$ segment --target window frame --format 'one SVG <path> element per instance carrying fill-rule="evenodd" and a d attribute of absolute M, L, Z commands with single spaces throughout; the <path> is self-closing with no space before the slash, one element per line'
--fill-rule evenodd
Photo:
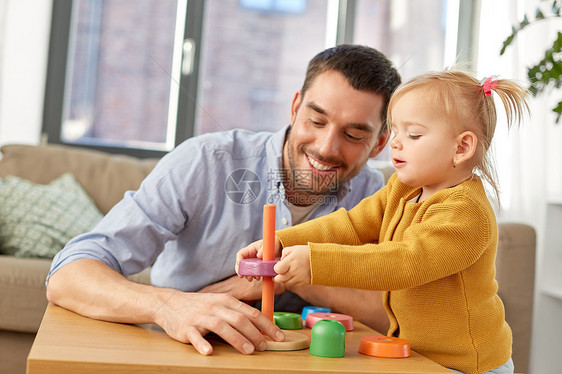
<path fill-rule="evenodd" d="M 59 144 L 103 151 L 116 154 L 124 154 L 142 158 L 160 158 L 168 151 L 125 147 L 65 142 L 61 136 L 61 127 L 64 110 L 64 101 L 66 74 L 69 46 L 73 0 L 58 0 L 53 2 L 51 25 L 50 46 L 48 59 L 42 130 L 42 140 L 51 144 Z M 171 84 L 179 84 L 178 100 L 176 113 L 175 146 L 194 135 L 194 124 L 196 108 L 196 101 L 189 92 L 197 92 L 199 66 L 200 48 L 195 47 L 193 59 L 194 63 L 190 74 L 180 74 L 180 81 Z M 187 4 L 185 17 L 186 21 L 183 36 L 184 41 L 188 39 L 192 40 L 196 46 L 200 46 L 203 24 L 204 1 L 198 0 L 189 0 Z"/>

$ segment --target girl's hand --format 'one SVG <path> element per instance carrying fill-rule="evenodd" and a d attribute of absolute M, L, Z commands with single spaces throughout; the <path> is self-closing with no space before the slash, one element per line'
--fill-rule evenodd
<path fill-rule="evenodd" d="M 309 285 L 311 281 L 310 264 L 310 251 L 308 245 L 300 245 L 296 246 L 284 248 L 281 260 L 275 265 L 274 269 L 278 274 L 274 279 L 275 282 L 283 283 L 287 288 L 296 286 Z"/>

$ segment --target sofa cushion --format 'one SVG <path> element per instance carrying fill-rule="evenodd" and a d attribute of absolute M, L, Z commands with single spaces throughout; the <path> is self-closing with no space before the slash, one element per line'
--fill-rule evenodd
<path fill-rule="evenodd" d="M 10 256 L 0 255 L 0 329 L 23 332 L 36 332 L 39 326 L 47 304 L 45 281 L 47 275 L 50 267 L 51 261 L 46 259 L 21 259 Z"/>
<path fill-rule="evenodd" d="M 125 191 L 137 189 L 142 181 L 152 169 L 156 163 L 158 159 L 150 159 L 142 160 L 134 157 L 121 155 L 112 155 L 107 153 L 69 146 L 48 144 L 42 146 L 20 145 L 6 145 L 1 148 L 2 156 L 0 163 L 0 177 L 11 175 L 20 177 L 35 183 L 46 184 L 68 172 L 72 173 L 90 196 L 103 214 L 107 213 L 111 207 L 121 200 Z"/>
<path fill-rule="evenodd" d="M 533 227 L 526 224 L 512 223 L 499 223 L 499 236 L 496 263 L 496 277 L 498 284 L 498 294 L 505 305 L 505 318 L 512 330 L 513 336 L 512 356 L 516 372 L 528 372 L 530 358 L 533 312 L 535 268 L 536 233 Z"/>
<path fill-rule="evenodd" d="M 20 178 L 11 176 L 0 179 L 0 253 L 20 257 L 37 257 L 52 258 L 72 238 L 93 228 L 101 220 L 102 215 L 93 202 L 73 176 L 67 172 L 47 185 L 36 184 Z"/>
<path fill-rule="evenodd" d="M 36 333 L 47 305 L 45 280 L 51 265 L 51 260 L 45 259 L 21 259 L 10 256 L 0 255 L 0 330 L 4 330 Z M 140 273 L 129 276 L 130 280 L 140 283 L 150 284 L 150 267 Z"/>

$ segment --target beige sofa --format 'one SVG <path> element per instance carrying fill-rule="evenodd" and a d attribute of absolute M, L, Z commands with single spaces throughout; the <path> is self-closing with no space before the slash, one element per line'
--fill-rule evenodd
<path fill-rule="evenodd" d="M 106 213 L 123 195 L 124 191 L 136 188 L 157 162 L 153 159 L 143 160 L 125 156 L 110 155 L 105 153 L 58 145 L 36 146 L 8 145 L 1 148 L 3 157 L 0 161 L 0 177 L 14 175 L 37 183 L 46 184 L 66 172 L 71 172 L 92 198 L 102 213 Z M 44 282 L 50 266 L 50 259 L 17 258 L 0 255 L 0 372 L 13 373 L 24 372 L 26 357 L 47 303 Z M 517 372 L 527 372 L 529 358 L 533 301 L 535 258 L 535 231 L 527 225 L 512 223 L 502 223 L 499 229 L 500 236 L 497 260 L 497 276 L 499 291 L 506 308 L 506 317 L 514 333 L 513 356 Z M 146 271 L 132 277 L 136 281 L 149 282 L 149 275 Z"/>
<path fill-rule="evenodd" d="M 46 184 L 67 172 L 71 172 L 93 200 L 102 213 L 106 213 L 114 204 L 120 200 L 126 190 L 138 188 L 142 180 L 152 169 L 158 160 L 152 159 L 142 160 L 131 157 L 114 155 L 72 147 L 55 145 L 41 146 L 7 145 L 1 148 L 2 156 L 0 160 L 0 177 L 17 176 L 39 184 Z M 45 281 L 51 263 L 51 259 L 35 258 L 17 258 L 0 254 L 0 373 L 24 373 L 26 357 L 47 305 Z M 137 282 L 150 283 L 149 272 L 145 271 L 130 277 Z"/>

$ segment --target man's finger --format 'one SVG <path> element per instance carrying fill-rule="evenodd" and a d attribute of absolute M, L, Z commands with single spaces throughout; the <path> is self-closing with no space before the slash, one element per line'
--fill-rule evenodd
<path fill-rule="evenodd" d="M 232 310 L 220 308 L 222 309 L 222 317 L 209 317 L 207 320 L 207 328 L 219 336 L 241 353 L 246 354 L 250 354 L 254 352 L 255 348 L 254 345 L 240 332 L 236 330 L 241 328 L 236 325 L 236 329 L 232 326 L 234 323 L 230 321 L 231 317 L 229 312 L 233 312 Z M 260 333 L 254 328 L 254 329 L 258 335 Z M 242 324 L 241 319 L 238 323 Z"/>
<path fill-rule="evenodd" d="M 239 310 L 248 317 L 249 321 L 258 329 L 263 332 L 267 335 L 272 339 L 276 341 L 283 341 L 285 337 L 280 328 L 271 321 L 263 314 L 258 310 L 246 304 L 240 304 Z"/>
<path fill-rule="evenodd" d="M 193 327 L 189 327 L 186 332 L 186 336 L 188 340 L 200 354 L 207 355 L 211 355 L 213 351 L 211 344 L 203 338 L 199 331 Z"/>

